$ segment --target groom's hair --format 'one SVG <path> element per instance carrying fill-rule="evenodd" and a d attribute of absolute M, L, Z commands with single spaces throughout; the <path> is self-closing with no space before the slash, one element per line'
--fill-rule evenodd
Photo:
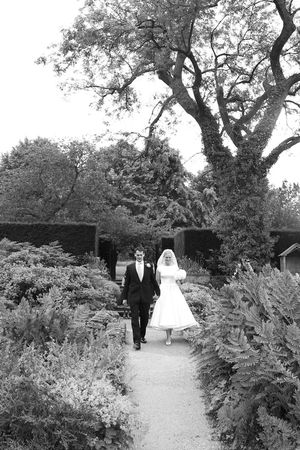
<path fill-rule="evenodd" d="M 137 251 L 145 253 L 145 251 L 142 245 L 139 245 L 135 247 L 135 252 L 134 253 Z"/>

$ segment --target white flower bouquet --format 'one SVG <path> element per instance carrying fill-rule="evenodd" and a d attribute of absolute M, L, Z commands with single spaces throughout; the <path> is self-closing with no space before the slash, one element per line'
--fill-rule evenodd
<path fill-rule="evenodd" d="M 176 272 L 175 276 L 175 280 L 177 281 L 181 281 L 185 279 L 186 277 L 186 271 L 182 269 L 180 269 Z"/>

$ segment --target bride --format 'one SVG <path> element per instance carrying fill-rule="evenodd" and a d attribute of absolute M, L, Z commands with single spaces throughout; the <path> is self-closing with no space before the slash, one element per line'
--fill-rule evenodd
<path fill-rule="evenodd" d="M 198 324 L 194 318 L 190 309 L 176 281 L 182 280 L 186 278 L 186 272 L 178 267 L 177 261 L 174 252 L 169 249 L 163 250 L 163 252 L 158 261 L 156 274 L 158 283 L 160 284 L 160 289 L 161 293 L 155 305 L 150 323 L 150 327 L 165 330 L 167 336 L 166 345 L 170 345 L 172 330 L 182 330 L 194 326 L 198 326 Z"/>

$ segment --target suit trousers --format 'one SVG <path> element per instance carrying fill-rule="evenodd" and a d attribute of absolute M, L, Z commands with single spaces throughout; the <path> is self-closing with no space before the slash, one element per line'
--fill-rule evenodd
<path fill-rule="evenodd" d="M 148 303 L 144 303 L 141 300 L 137 303 L 130 304 L 131 316 L 131 322 L 133 334 L 133 343 L 140 342 L 141 338 L 145 337 L 147 324 L 148 325 L 150 304 Z"/>

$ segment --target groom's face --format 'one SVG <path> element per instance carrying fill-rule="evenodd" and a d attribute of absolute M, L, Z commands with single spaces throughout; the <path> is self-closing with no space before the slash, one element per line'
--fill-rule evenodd
<path fill-rule="evenodd" d="M 140 251 L 137 250 L 135 253 L 135 255 L 136 261 L 141 262 L 143 261 L 144 257 L 144 252 Z"/>

